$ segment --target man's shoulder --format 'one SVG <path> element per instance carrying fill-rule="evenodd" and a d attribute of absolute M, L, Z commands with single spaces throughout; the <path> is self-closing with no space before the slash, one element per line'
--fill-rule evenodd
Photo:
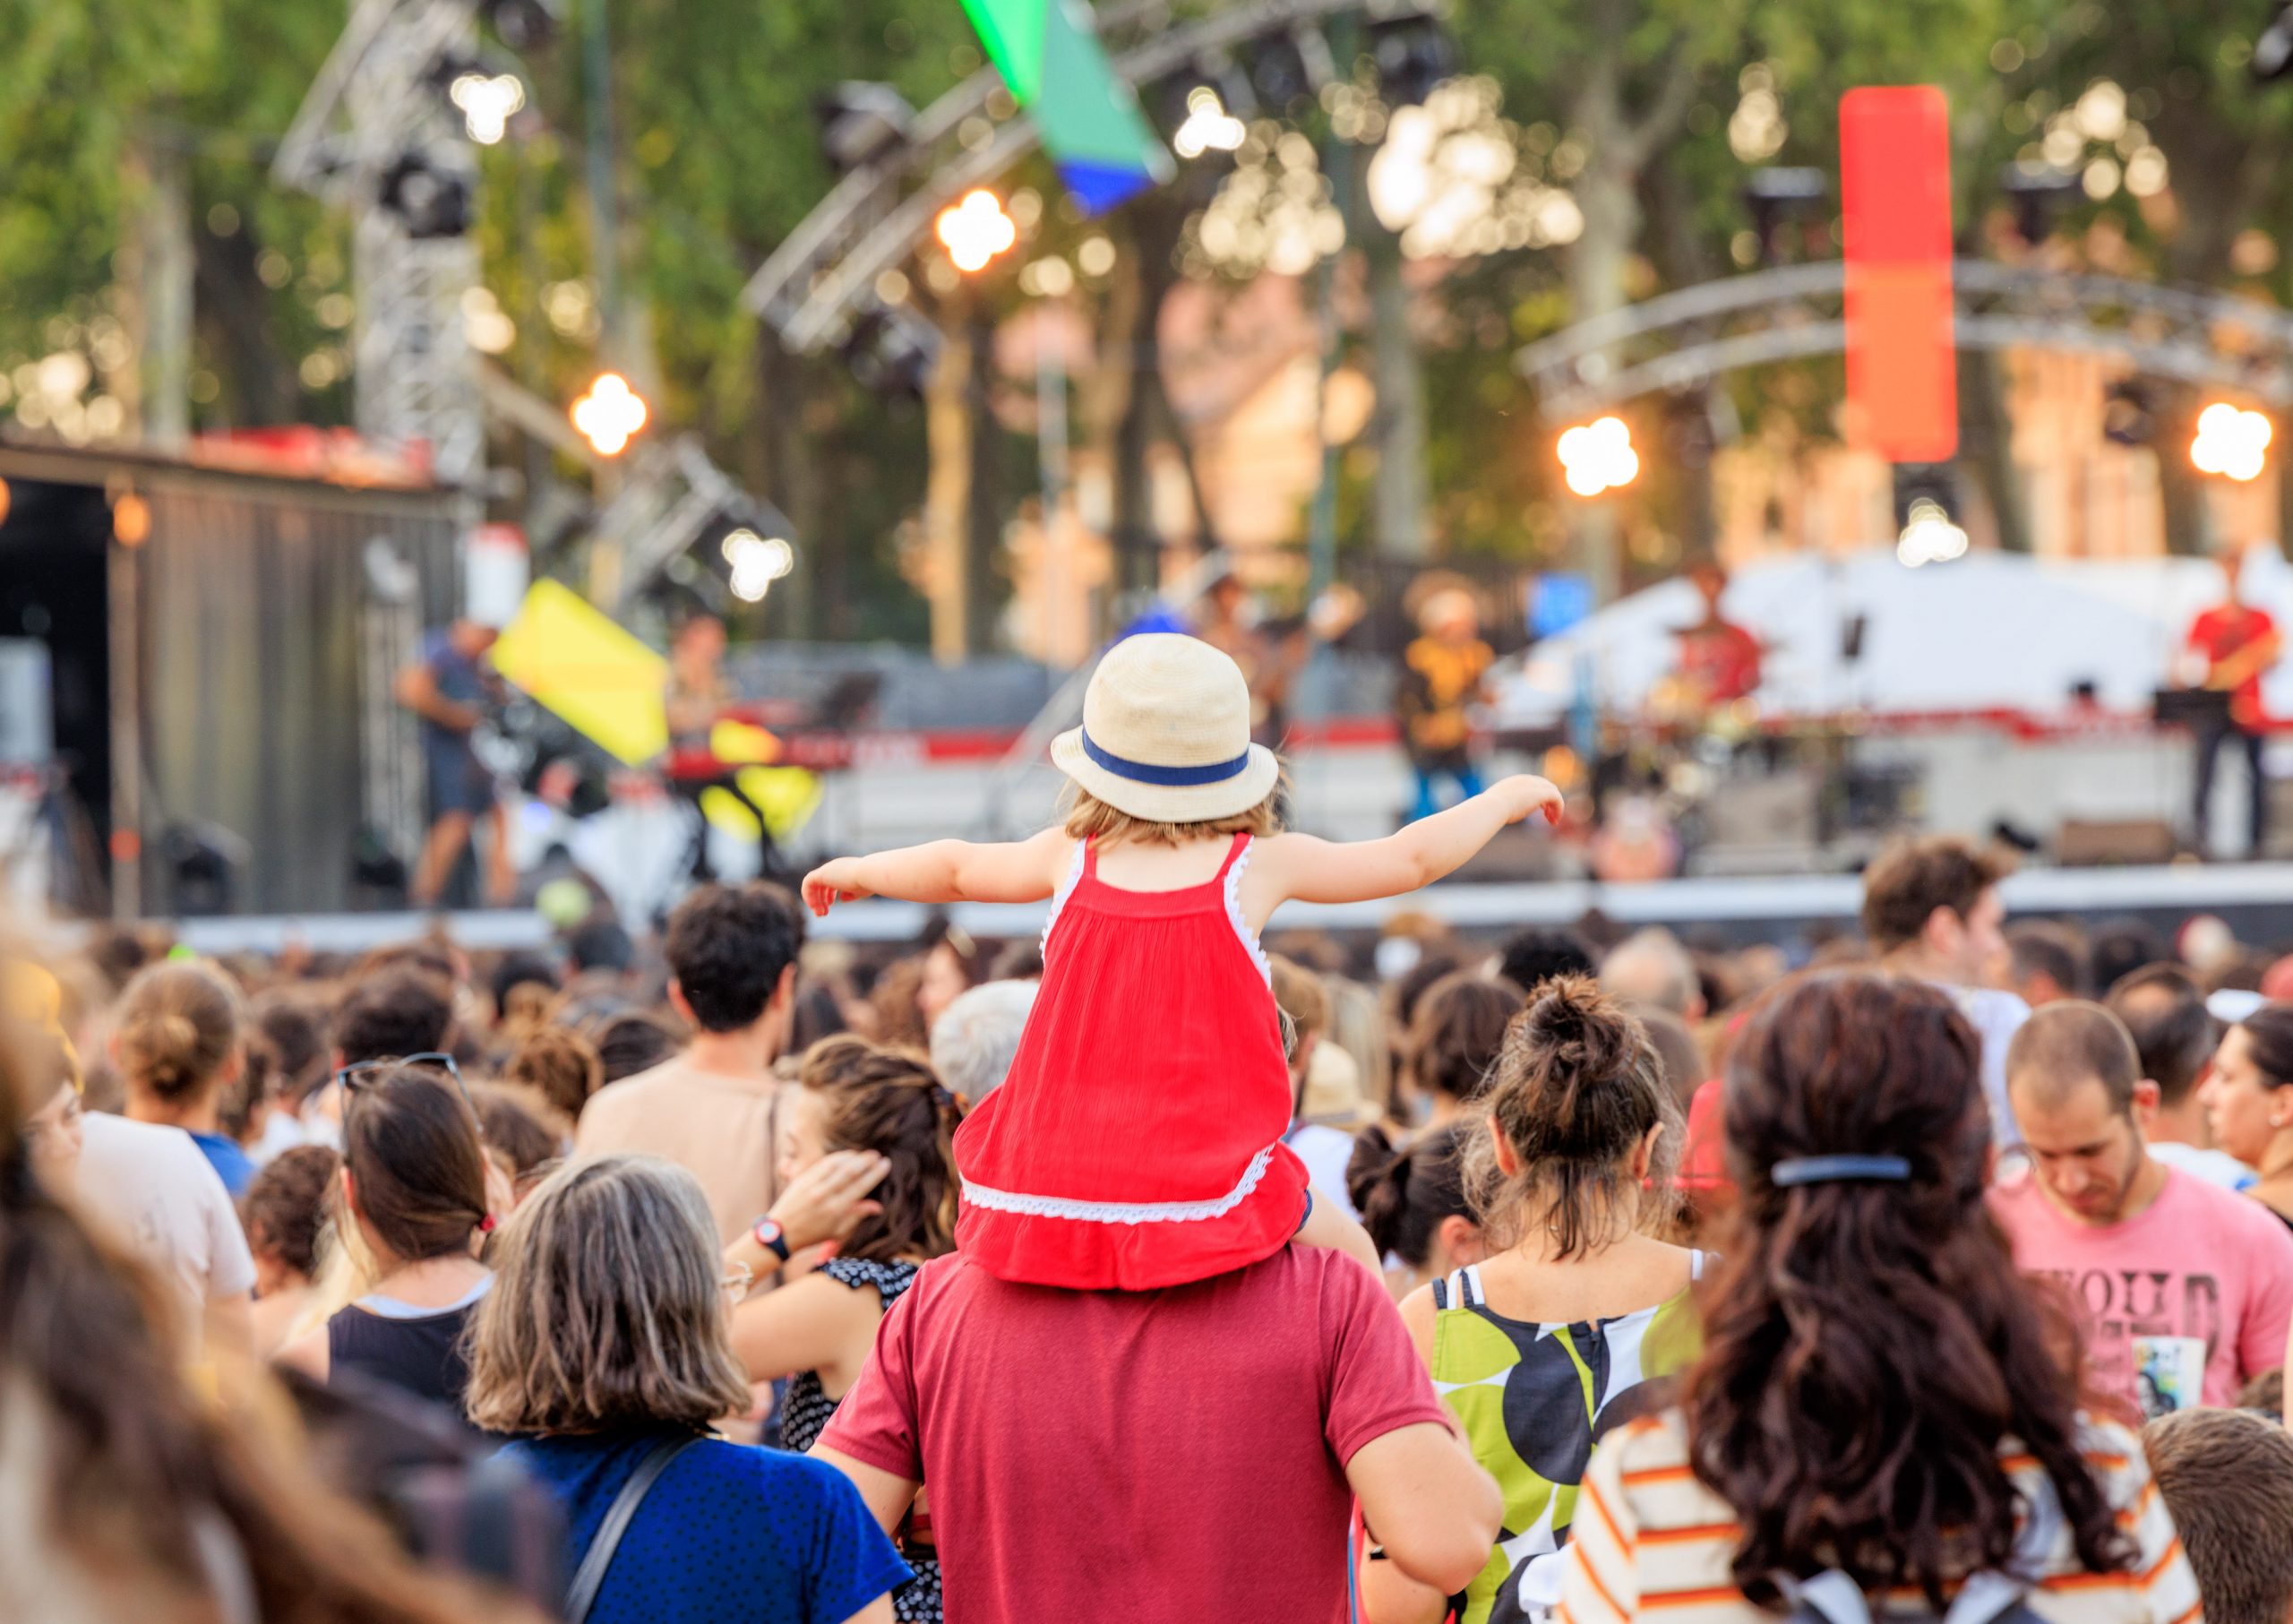
<path fill-rule="evenodd" d="M 693 1090 L 693 1080 L 681 1056 L 673 1056 L 655 1066 L 604 1087 L 583 1104 L 580 1126 L 585 1136 L 593 1125 L 618 1125 L 635 1120 L 637 1114 L 653 1112 L 671 1099 Z"/>
<path fill-rule="evenodd" d="M 2293 1231 L 2263 1203 L 2249 1195 L 2231 1190 L 2174 1166 L 2166 1165 L 2167 1181 L 2160 1199 L 2172 1199 L 2187 1210 L 2200 1211 L 2246 1245 L 2256 1245 L 2293 1256 Z"/>
<path fill-rule="evenodd" d="M 2031 1006 L 2019 995 L 2008 990 L 1988 987 L 1955 987 L 1949 990 L 1963 1014 L 1984 1035 L 2013 1032 L 2031 1018 Z"/>

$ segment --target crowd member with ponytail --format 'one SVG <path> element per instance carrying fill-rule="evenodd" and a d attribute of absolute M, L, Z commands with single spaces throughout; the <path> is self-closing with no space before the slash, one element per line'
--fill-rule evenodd
<path fill-rule="evenodd" d="M 342 1164 L 334 1195 L 337 1236 L 353 1235 L 368 1262 L 365 1293 L 283 1349 L 280 1360 L 320 1379 L 346 1368 L 459 1411 L 468 1375 L 461 1336 L 473 1310 L 493 1282 L 475 1254 L 482 1234 L 492 1230 L 486 1160 L 476 1116 L 457 1078 L 425 1065 L 384 1062 L 345 1070 Z"/>
<path fill-rule="evenodd" d="M 183 1129 L 195 1141 L 234 1200 L 244 1195 L 254 1174 L 254 1164 L 221 1126 L 220 1109 L 224 1092 L 238 1080 L 245 1060 L 241 1044 L 242 1007 L 236 989 L 219 971 L 199 961 L 164 962 L 140 972 L 125 988 L 117 1010 L 111 1048 L 125 1082 L 125 1114 L 130 1120 Z"/>
<path fill-rule="evenodd" d="M 883 1316 L 912 1285 L 922 1264 L 952 1250 L 959 1188 L 951 1144 L 962 1109 L 920 1054 L 837 1036 L 818 1046 L 804 1070 L 809 1084 L 827 1076 L 831 1083 L 799 1088 L 785 1118 L 781 1181 L 789 1206 L 761 1220 L 750 1242 L 761 1251 L 776 1238 L 771 1228 L 810 1199 L 809 1173 L 839 1154 L 867 1173 L 861 1157 L 874 1157 L 875 1176 L 855 1189 L 866 1199 L 853 1207 L 831 1258 L 792 1284 L 743 1304 L 733 1315 L 732 1344 L 753 1383 L 791 1377 L 781 1413 L 780 1440 L 787 1449 L 810 1450 L 859 1373 Z M 916 1577 L 893 1596 L 897 1616 L 903 1622 L 940 1620 L 940 1579 L 925 1513 L 920 1508 L 901 1533 L 901 1544 Z M 782 1260 L 776 1247 L 763 1260 L 777 1266 Z"/>
<path fill-rule="evenodd" d="M 1457 971 L 1436 982 L 1417 1001 L 1407 1030 L 1405 1074 L 1412 1096 L 1401 1108 L 1413 1110 L 1424 1126 L 1437 1128 L 1473 1118 L 1489 1085 L 1510 1023 L 1522 1009 L 1526 995 L 1516 984 L 1472 971 Z"/>
<path fill-rule="evenodd" d="M 417 1570 L 379 1524 L 331 1491 L 295 1459 L 262 1407 L 239 1405 L 236 1388 L 193 1394 L 164 1284 L 81 1223 L 73 1206 L 32 1171 L 69 1123 L 53 1117 L 31 1136 L 24 1107 L 72 1089 L 70 1052 L 49 1018 L 26 1012 L 18 984 L 54 980 L 0 947 L 0 1618 L 67 1624 L 522 1624 L 535 1615 Z"/>
<path fill-rule="evenodd" d="M 1627 1417 L 1651 1406 L 1653 1380 L 1683 1368 L 1696 1353 L 1697 1331 L 1689 1293 L 1705 1257 L 1645 1233 L 1666 1217 L 1680 1119 L 1660 1059 L 1640 1023 L 1584 976 L 1545 980 L 1506 1030 L 1464 1147 L 1464 1188 L 1480 1218 L 1486 1254 L 1409 1296 L 1401 1314 L 1480 1463 L 1506 1491 L 1506 1533 L 1456 1606 L 1458 1624 L 1533 1616 L 1557 1599 L 1562 1544 L 1570 1536 L 1584 1465 L 1597 1439 Z M 1362 1566 L 1364 1616 L 1378 1624 L 1440 1620 L 1451 1601 L 1372 1560 Z"/>
<path fill-rule="evenodd" d="M 1678 1408 L 1627 1422 L 1594 1452 L 1566 1562 L 1559 1618 L 1568 1624 L 1607 1624 L 1661 1605 L 1673 1624 L 1759 1624 L 1804 1601 L 1834 1619 L 1861 1613 L 1871 1597 L 1908 1591 L 1937 1614 L 1964 1590 L 1954 1620 L 1990 1620 L 2020 1601 L 2047 1624 L 2182 1624 L 2201 1615 L 2198 1588 L 2133 1433 L 2078 1413 L 2076 1330 L 2020 1277 L 1984 1203 L 1995 1132 L 1981 1079 L 1982 1044 L 1945 989 L 1868 973 L 1830 973 L 1784 988 L 1742 1035 L 1728 1070 L 1723 1116 L 1729 1173 L 1741 1197 L 1704 1311 L 1705 1345 Z"/>
<path fill-rule="evenodd" d="M 1469 1125 L 1454 1124 L 1396 1146 L 1384 1128 L 1373 1126 L 1358 1136 L 1348 1172 L 1349 1191 L 1373 1245 L 1385 1260 L 1387 1288 L 1399 1302 L 1430 1281 L 1482 1260 L 1487 1252 L 1479 1217 L 1464 1192 L 1463 1156 Z"/>

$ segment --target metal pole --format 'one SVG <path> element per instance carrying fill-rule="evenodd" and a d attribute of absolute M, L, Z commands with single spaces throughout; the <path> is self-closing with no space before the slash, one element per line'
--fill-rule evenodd
<path fill-rule="evenodd" d="M 583 0 L 586 176 L 590 208 L 604 353 L 609 361 L 615 358 L 623 335 L 619 265 L 620 255 L 612 113 L 611 51 L 607 0 Z"/>
<path fill-rule="evenodd" d="M 1335 307 L 1335 255 L 1323 258 L 1317 271 L 1317 315 L 1320 341 L 1319 370 L 1317 395 L 1317 434 L 1323 437 L 1322 465 L 1310 517 L 1308 600 L 1310 604 L 1333 583 L 1335 578 L 1336 502 L 1340 449 L 1328 442 L 1325 430 L 1328 382 L 1337 365 L 1342 339 Z M 1324 163 L 1336 205 L 1349 218 L 1352 213 L 1353 147 L 1331 133 L 1323 142 Z M 1342 19 L 1332 26 L 1332 52 L 1340 62 L 1351 62 L 1355 32 L 1349 20 Z"/>
<path fill-rule="evenodd" d="M 110 859 L 111 917 L 125 924 L 142 915 L 142 781 L 140 571 L 137 550 L 115 541 L 109 548 L 109 727 L 112 771 Z"/>
<path fill-rule="evenodd" d="M 1066 574 L 1061 549 L 1061 511 L 1068 475 L 1067 380 L 1063 355 L 1043 338 L 1043 322 L 1038 322 L 1037 408 L 1043 547 L 1041 589 L 1043 606 L 1043 633 L 1045 665 L 1055 672 L 1066 669 L 1059 654 Z"/>

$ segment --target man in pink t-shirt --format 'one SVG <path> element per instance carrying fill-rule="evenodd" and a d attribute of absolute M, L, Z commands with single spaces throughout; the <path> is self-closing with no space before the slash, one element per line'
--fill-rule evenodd
<path fill-rule="evenodd" d="M 949 1619 L 982 1620 L 1121 1619 L 1127 1624 L 1198 1624 L 1211 1619 L 1337 1624 L 1347 1617 L 1349 1513 L 1355 1493 L 1385 1559 L 1446 1594 L 1461 1590 L 1486 1561 L 1503 1513 L 1499 1490 L 1456 1437 L 1383 1285 L 1361 1264 L 1335 1251 L 1291 1245 L 1253 1266 L 1199 1283 L 1146 1293 L 1078 1292 L 999 1282 L 958 1253 L 932 1261 L 886 1316 L 865 1368 L 812 1452 L 848 1473 L 888 1529 L 896 1526 L 924 1482 Z"/>
<path fill-rule="evenodd" d="M 2151 1416 L 2195 1405 L 2231 1404 L 2246 1379 L 2283 1363 L 2293 1307 L 2293 1233 L 2261 1204 L 2168 1167 L 2147 1153 L 2136 1113 L 2155 1108 L 2157 1085 L 2143 1078 L 2131 1036 L 2115 1016 L 2099 1005 L 2071 1000 L 2038 1010 L 2016 1035 L 2006 1056 L 2008 1089 L 2031 1168 L 1992 1191 L 1990 1206 L 2009 1237 L 2018 1267 L 2061 1283 L 2083 1322 L 2090 1379 L 2099 1391 L 2123 1396 Z"/>

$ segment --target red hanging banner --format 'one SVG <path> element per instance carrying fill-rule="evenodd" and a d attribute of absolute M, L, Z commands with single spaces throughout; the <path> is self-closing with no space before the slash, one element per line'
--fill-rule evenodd
<path fill-rule="evenodd" d="M 1851 443 L 1900 464 L 1949 461 L 1958 446 L 1951 265 L 1952 251 L 1947 108 L 1942 90 L 1932 86 L 1859 88 L 1845 94 L 1840 107 L 1845 281 L 1847 432 Z"/>

